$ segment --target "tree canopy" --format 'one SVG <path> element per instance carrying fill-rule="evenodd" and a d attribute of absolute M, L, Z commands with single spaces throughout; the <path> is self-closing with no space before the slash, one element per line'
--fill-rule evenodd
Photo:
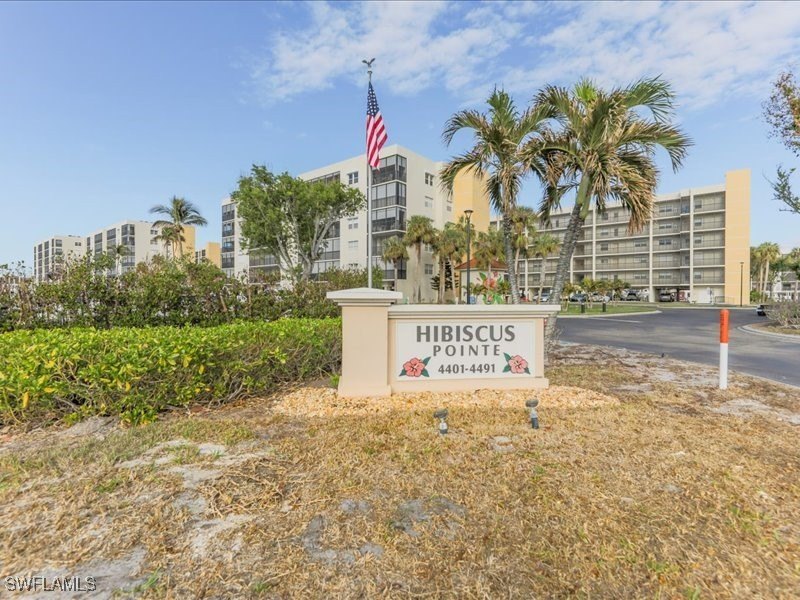
<path fill-rule="evenodd" d="M 278 175 L 272 173 L 264 166 L 254 165 L 249 175 L 240 178 L 237 189 L 230 196 L 237 205 L 238 216 L 242 219 L 241 231 L 243 246 L 252 250 L 260 250 L 274 255 L 291 277 L 297 280 L 307 281 L 311 276 L 313 264 L 318 261 L 329 244 L 328 239 L 341 218 L 357 214 L 366 204 L 365 196 L 357 189 L 345 186 L 341 183 L 308 182 L 284 172 Z"/>

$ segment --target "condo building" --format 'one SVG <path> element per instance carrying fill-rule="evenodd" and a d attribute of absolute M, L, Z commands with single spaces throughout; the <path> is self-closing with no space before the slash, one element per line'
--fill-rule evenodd
<path fill-rule="evenodd" d="M 82 236 L 62 235 L 49 238 L 34 245 L 33 278 L 34 282 L 39 283 L 46 280 L 59 271 L 64 261 L 69 258 L 83 256 L 86 252 Z"/>
<path fill-rule="evenodd" d="M 115 267 L 109 273 L 118 275 L 133 270 L 138 263 L 147 262 L 155 256 L 160 255 L 172 256 L 173 254 L 194 256 L 195 248 L 195 230 L 193 226 L 184 225 L 183 240 L 181 245 L 175 247 L 158 239 L 160 228 L 156 227 L 153 222 L 145 221 L 125 220 L 97 230 L 87 235 L 85 239 L 87 253 L 97 256 L 103 252 L 117 256 Z"/>
<path fill-rule="evenodd" d="M 221 267 L 221 252 L 220 243 L 214 242 L 208 242 L 204 248 L 195 251 L 195 262 L 200 263 L 204 261 L 208 261 L 218 267 Z"/>
<path fill-rule="evenodd" d="M 628 231 L 630 213 L 621 205 L 609 205 L 603 214 L 598 214 L 593 206 L 584 224 L 571 262 L 569 280 L 579 284 L 584 278 L 625 281 L 655 302 L 662 291 L 674 295 L 675 299 L 704 304 L 716 303 L 749 304 L 750 274 L 750 170 L 727 171 L 724 184 L 695 188 L 657 196 L 651 218 L 641 231 Z M 520 260 L 518 267 L 520 288 L 535 291 L 540 287 L 541 258 Z M 569 209 L 552 214 L 549 226 L 541 223 L 539 229 L 563 240 L 570 215 Z M 548 291 L 553 284 L 557 261 L 557 253 L 545 259 L 544 289 Z"/>
<path fill-rule="evenodd" d="M 383 147 L 380 167 L 372 170 L 370 180 L 372 215 L 372 263 L 382 271 L 384 287 L 402 292 L 408 297 L 413 297 L 419 292 L 423 301 L 432 301 L 436 297 L 430 281 L 438 271 L 431 248 L 423 248 L 419 261 L 413 249 L 409 249 L 410 259 L 396 266 L 381 259 L 385 241 L 394 236 L 403 237 L 409 217 L 420 214 L 431 219 L 435 228 L 442 228 L 448 222 L 455 222 L 468 209 L 473 211 L 471 219 L 476 231 L 485 231 L 489 224 L 489 203 L 481 179 L 470 173 L 462 173 L 455 182 L 453 194 L 448 194 L 441 189 L 438 174 L 444 163 L 431 160 L 399 145 Z M 330 231 L 322 256 L 313 266 L 313 274 L 317 275 L 331 268 L 364 268 L 367 264 L 367 209 L 358 214 L 341 220 Z M 228 199 L 222 202 L 222 268 L 228 275 L 237 276 L 280 270 L 274 257 L 256 252 L 249 253 L 241 247 L 240 222 L 237 217 L 235 203 Z M 366 194 L 367 157 L 364 154 L 303 173 L 299 177 L 309 181 L 337 181 L 356 188 Z"/>
<path fill-rule="evenodd" d="M 148 261 L 158 255 L 172 255 L 176 252 L 195 257 L 195 228 L 191 226 L 184 226 L 182 249 L 172 247 L 157 239 L 160 229 L 151 222 L 147 221 L 125 220 L 99 229 L 85 236 L 55 236 L 34 245 L 34 281 L 38 283 L 57 273 L 61 265 L 69 258 L 76 258 L 88 255 L 96 256 L 106 252 L 116 257 L 114 268 L 109 269 L 109 274 L 121 274 L 133 270 L 136 264 Z M 214 257 L 212 248 L 210 256 Z"/>

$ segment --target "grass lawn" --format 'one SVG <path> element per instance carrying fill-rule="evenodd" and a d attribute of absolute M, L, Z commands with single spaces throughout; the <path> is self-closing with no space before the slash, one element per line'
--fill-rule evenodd
<path fill-rule="evenodd" d="M 619 302 L 615 304 L 608 303 L 606 307 L 606 313 L 603 313 L 601 303 L 594 303 L 591 307 L 587 302 L 586 307 L 586 314 L 621 314 L 645 312 L 649 312 L 657 309 L 658 307 L 652 304 L 646 304 L 638 302 Z M 581 314 L 580 304 L 570 302 L 565 310 L 562 305 L 561 315 L 577 315 Z"/>
<path fill-rule="evenodd" d="M 0 554 L 4 576 L 22 574 L 96 576 L 99 591 L 146 598 L 477 597 L 726 598 L 793 596 L 800 587 L 800 430 L 800 395 L 796 390 L 734 375 L 726 392 L 717 391 L 713 369 L 619 351 L 580 346 L 560 348 L 548 371 L 553 388 L 541 394 L 540 430 L 529 429 L 522 393 L 483 391 L 473 394 L 415 394 L 383 400 L 340 401 L 325 383 L 256 400 L 169 416 L 149 426 L 121 430 L 113 421 L 95 418 L 69 429 L 0 434 L 0 516 L 4 525 Z M 449 406 L 451 434 L 439 436 L 431 413 L 441 406 Z"/>

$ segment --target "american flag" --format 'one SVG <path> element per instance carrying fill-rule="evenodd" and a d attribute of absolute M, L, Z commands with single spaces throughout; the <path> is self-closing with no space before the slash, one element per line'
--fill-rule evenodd
<path fill-rule="evenodd" d="M 377 99 L 372 85 L 370 81 L 368 91 L 367 113 L 366 130 L 366 148 L 368 163 L 373 168 L 379 168 L 380 160 L 379 154 L 388 137 L 378 105 Z"/>

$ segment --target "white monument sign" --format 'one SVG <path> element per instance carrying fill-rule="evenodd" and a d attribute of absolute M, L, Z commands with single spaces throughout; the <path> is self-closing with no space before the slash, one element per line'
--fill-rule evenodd
<path fill-rule="evenodd" d="M 426 379 L 436 380 L 457 379 L 517 378 L 531 375 L 535 350 L 535 333 L 533 320 L 480 320 L 397 322 L 394 375 L 401 380 Z"/>

